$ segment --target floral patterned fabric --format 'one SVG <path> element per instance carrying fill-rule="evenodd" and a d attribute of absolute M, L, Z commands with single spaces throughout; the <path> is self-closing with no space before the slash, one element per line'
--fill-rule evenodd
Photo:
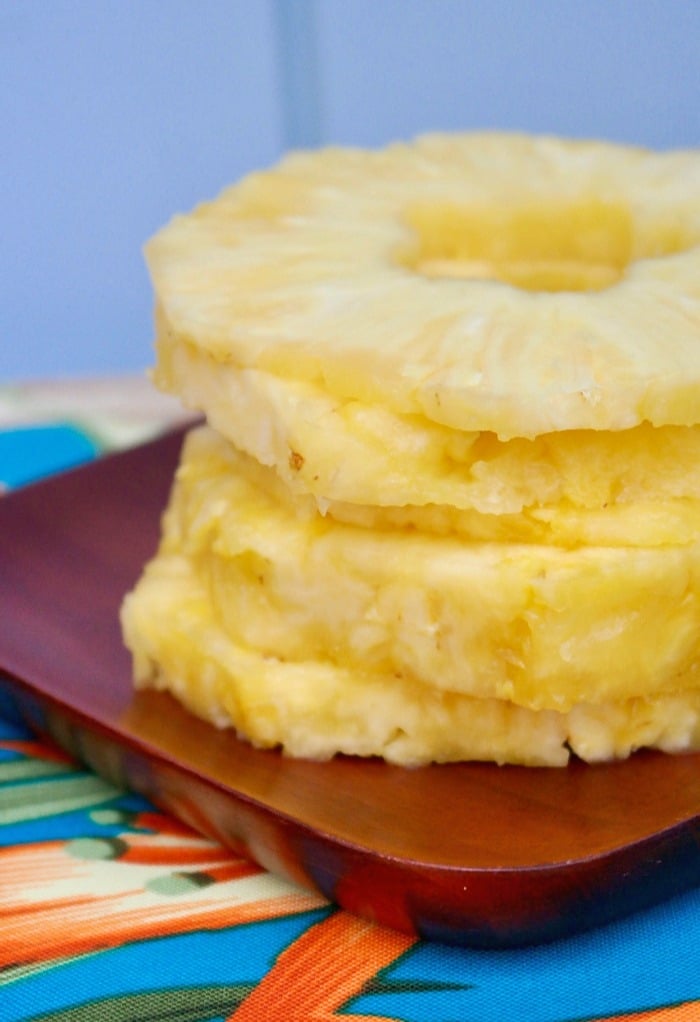
<path fill-rule="evenodd" d="M 283 882 L 154 809 L 140 796 L 116 789 L 29 732 L 6 696 L 0 699 L 0 1022 L 215 1022 L 329 1022 L 333 1019 L 402 1022 L 577 1022 L 618 1019 L 630 1022 L 700 1022 L 700 891 L 693 891 L 645 913 L 576 938 L 518 951 L 485 952 L 426 943 L 355 918 L 310 893 Z M 102 451 L 144 439 L 182 416 L 138 381 L 128 380 L 0 389 L 0 482 L 6 489 L 98 456 Z"/>

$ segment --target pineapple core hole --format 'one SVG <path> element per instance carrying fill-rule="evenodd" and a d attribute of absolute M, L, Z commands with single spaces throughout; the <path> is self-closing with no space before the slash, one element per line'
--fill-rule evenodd
<path fill-rule="evenodd" d="M 628 207 L 623 204 L 590 198 L 573 203 L 530 204 L 521 206 L 461 207 L 454 205 L 425 205 L 408 210 L 406 221 L 415 233 L 416 243 L 398 259 L 409 269 L 431 278 L 462 278 L 500 281 L 529 291 L 592 291 L 605 289 L 621 279 L 630 264 L 638 260 L 677 253 L 691 244 L 679 223 L 636 224 Z"/>

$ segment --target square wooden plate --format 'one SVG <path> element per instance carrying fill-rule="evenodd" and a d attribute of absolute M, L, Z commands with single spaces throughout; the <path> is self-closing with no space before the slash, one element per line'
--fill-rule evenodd
<path fill-rule="evenodd" d="M 463 764 L 407 770 L 377 761 L 341 757 L 325 764 L 296 760 L 253 748 L 235 736 L 194 719 L 166 694 L 132 691 L 130 659 L 122 643 L 117 609 L 157 544 L 160 520 L 181 446 L 181 431 L 16 491 L 0 499 L 0 679 L 25 718 L 107 778 L 144 793 L 161 806 L 276 873 L 313 888 L 353 912 L 430 939 L 484 947 L 515 946 L 568 935 L 650 905 L 700 882 L 700 757 L 640 753 L 621 763 L 591 767 L 575 762 L 565 769 L 533 769 Z"/>

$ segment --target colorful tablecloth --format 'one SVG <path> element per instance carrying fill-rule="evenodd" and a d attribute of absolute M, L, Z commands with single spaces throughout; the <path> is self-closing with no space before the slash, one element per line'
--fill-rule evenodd
<path fill-rule="evenodd" d="M 517 951 L 479 951 L 422 942 L 354 918 L 312 894 L 289 885 L 196 834 L 131 792 L 117 790 L 32 734 L 7 705 L 0 705 L 0 1022 L 215 1022 L 329 1022 L 333 1019 L 408 1022 L 562 1022 L 626 1018 L 627 1022 L 689 1022 L 700 1019 L 700 891 L 691 892 L 654 909 L 574 939 Z M 178 407 L 154 393 L 144 380 L 128 379 L 0 387 L 0 486 L 12 488 L 146 438 L 183 417 Z"/>

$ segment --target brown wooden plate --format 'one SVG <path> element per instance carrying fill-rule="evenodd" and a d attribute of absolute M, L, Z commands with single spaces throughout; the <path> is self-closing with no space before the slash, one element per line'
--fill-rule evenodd
<path fill-rule="evenodd" d="M 311 887 L 350 911 L 427 938 L 481 947 L 514 946 L 567 935 L 648 906 L 700 883 L 700 757 L 641 753 L 622 763 L 593 767 L 574 762 L 567 769 L 531 769 L 467 763 L 408 770 L 375 761 L 341 757 L 327 764 L 293 760 L 251 746 L 192 717 L 166 694 L 132 692 L 130 659 L 121 642 L 117 608 L 156 546 L 160 521 L 183 436 L 178 431 L 148 444 L 30 486 L 0 499 L 0 669 L 3 686 L 25 718 L 108 778 L 143 793 L 163 807 L 274 872 Z"/>

